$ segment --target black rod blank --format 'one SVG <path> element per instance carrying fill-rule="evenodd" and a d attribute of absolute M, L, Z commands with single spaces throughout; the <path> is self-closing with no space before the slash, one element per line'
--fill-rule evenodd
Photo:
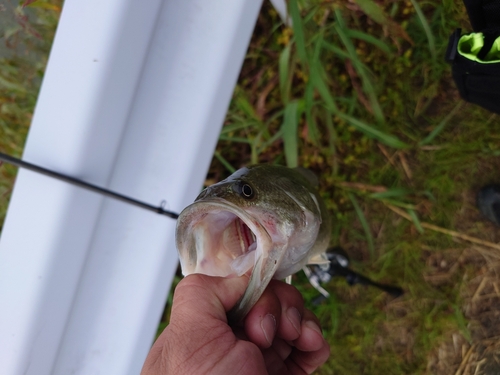
<path fill-rule="evenodd" d="M 330 274 L 333 276 L 342 276 L 345 278 L 349 285 L 359 284 L 366 285 L 370 285 L 378 288 L 390 294 L 395 297 L 401 297 L 404 293 L 403 289 L 399 287 L 390 285 L 382 284 L 374 281 L 346 267 L 344 267 L 338 264 L 331 263 Z"/>
<path fill-rule="evenodd" d="M 173 211 L 164 210 L 162 205 L 157 207 L 134 199 L 112 191 L 97 186 L 63 174 L 38 166 L 13 157 L 6 154 L 0 153 L 0 160 L 18 167 L 26 169 L 51 177 L 99 194 L 119 200 L 123 202 L 137 206 L 169 217 L 175 219 L 177 219 L 179 215 Z"/>

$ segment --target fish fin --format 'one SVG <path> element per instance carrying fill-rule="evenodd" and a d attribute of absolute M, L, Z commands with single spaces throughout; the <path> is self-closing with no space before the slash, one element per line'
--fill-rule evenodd
<path fill-rule="evenodd" d="M 292 284 L 292 275 L 290 275 L 286 277 L 285 282 L 290 285 Z"/>
<path fill-rule="evenodd" d="M 330 262 L 325 253 L 320 253 L 322 254 L 317 254 L 310 258 L 307 263 L 308 265 L 315 264 L 313 265 L 329 264 Z"/>
<path fill-rule="evenodd" d="M 316 197 L 313 193 L 310 193 L 310 195 L 312 199 L 316 206 L 318 215 L 320 220 L 320 222 L 321 224 L 323 220 L 322 219 L 321 210 L 320 206 Z"/>
<path fill-rule="evenodd" d="M 301 167 L 297 167 L 293 169 L 301 174 L 312 186 L 317 188 L 319 185 L 319 180 L 315 173 L 308 169 Z"/>

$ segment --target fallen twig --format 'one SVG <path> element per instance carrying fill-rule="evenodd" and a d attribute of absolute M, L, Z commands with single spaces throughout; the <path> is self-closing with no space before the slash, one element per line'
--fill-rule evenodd
<path fill-rule="evenodd" d="M 460 365 L 455 374 L 456 375 L 461 375 L 466 366 L 475 346 L 476 345 L 472 345 L 467 352 L 463 358 L 463 359 Z"/>
<path fill-rule="evenodd" d="M 385 186 L 377 185 L 371 185 L 362 183 L 350 182 L 340 182 L 335 185 L 337 185 L 344 188 L 348 188 L 357 190 L 368 191 L 378 193 L 385 192 L 388 190 Z"/>
<path fill-rule="evenodd" d="M 500 245 L 474 237 L 455 231 L 444 228 L 428 223 L 424 222 L 420 222 L 421 226 L 424 228 L 445 234 L 449 235 L 453 237 L 468 241 L 473 243 L 500 250 Z M 399 215 L 410 221 L 414 222 L 413 221 L 410 215 L 403 210 L 390 204 L 384 203 L 387 207 Z"/>

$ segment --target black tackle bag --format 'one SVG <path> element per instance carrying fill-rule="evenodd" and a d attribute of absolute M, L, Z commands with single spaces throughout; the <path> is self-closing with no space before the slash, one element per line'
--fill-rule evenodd
<path fill-rule="evenodd" d="M 446 60 L 452 64 L 452 74 L 461 96 L 464 100 L 481 106 L 500 115 L 500 0 L 463 0 L 474 32 L 462 35 L 460 28 L 451 35 L 446 54 Z"/>

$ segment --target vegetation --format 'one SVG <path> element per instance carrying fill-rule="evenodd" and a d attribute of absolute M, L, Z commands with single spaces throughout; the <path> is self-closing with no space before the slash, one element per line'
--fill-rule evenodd
<path fill-rule="evenodd" d="M 3 2 L 0 6 L 0 147 L 0 152 L 15 156 L 20 157 L 28 131 L 42 78 L 61 8 L 61 1 L 46 1 L 35 3 L 26 8 L 13 6 L 13 2 Z M 17 169 L 9 165 L 3 165 L 0 169 L 0 229 L 5 215 Z"/>
<path fill-rule="evenodd" d="M 494 339 L 500 334 L 499 290 L 496 274 L 500 264 L 499 229 L 482 219 L 475 206 L 475 190 L 488 183 L 499 181 L 500 136 L 495 132 L 499 117 L 460 100 L 443 57 L 450 33 L 456 28 L 471 30 L 462 4 L 451 0 L 350 0 L 289 0 L 290 26 L 285 25 L 269 3 L 265 2 L 233 97 L 206 183 L 218 181 L 245 164 L 265 162 L 308 167 L 319 175 L 321 192 L 334 218 L 332 245 L 341 245 L 351 257 L 352 268 L 380 282 L 399 285 L 405 289 L 405 296 L 395 299 L 374 288 L 347 285 L 341 278 L 326 285 L 333 297 L 317 306 L 312 303 L 317 294 L 301 273 L 294 276 L 294 281 L 322 322 L 325 335 L 332 346 L 332 357 L 318 374 L 495 374 L 500 372 L 496 357 L 498 346 Z M 3 36 L 9 44 L 16 38 L 30 44 L 26 51 L 40 51 L 35 63 L 18 53 L 3 59 L 0 74 L 0 151 L 20 156 L 58 12 L 56 2 L 38 1 L 27 7 L 36 13 L 29 27 Z M 0 167 L 0 212 L 4 213 L 16 169 L 5 166 Z"/>

